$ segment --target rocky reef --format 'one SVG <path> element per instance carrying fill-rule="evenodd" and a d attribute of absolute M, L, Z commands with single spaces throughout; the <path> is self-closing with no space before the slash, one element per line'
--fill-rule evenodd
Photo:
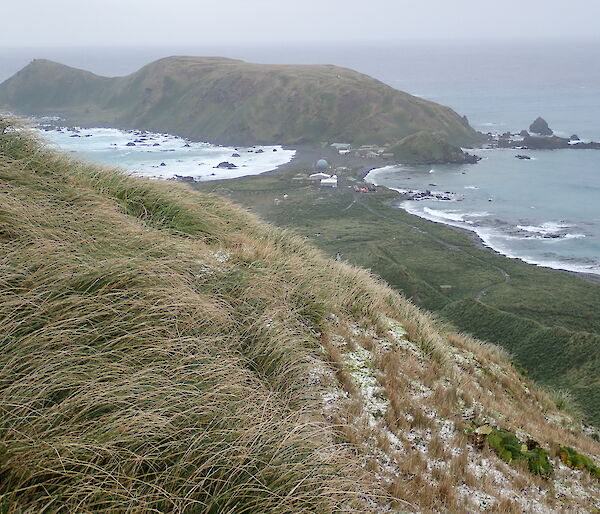
<path fill-rule="evenodd" d="M 539 117 L 529 126 L 529 131 L 523 130 L 517 133 L 506 132 L 502 134 L 487 133 L 488 145 L 494 148 L 511 148 L 525 150 L 583 149 L 600 149 L 600 142 L 584 142 L 575 134 L 567 138 L 556 136 L 548 124 L 543 118 Z M 528 156 L 519 155 L 515 156 L 520 159 L 526 159 Z"/>

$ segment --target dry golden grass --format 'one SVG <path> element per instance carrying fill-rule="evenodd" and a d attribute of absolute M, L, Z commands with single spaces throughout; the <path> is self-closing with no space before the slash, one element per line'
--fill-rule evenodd
<path fill-rule="evenodd" d="M 550 483 L 473 446 L 465 432 L 472 421 L 487 422 L 526 434 L 550 449 L 564 443 L 598 459 L 600 448 L 551 398 L 517 373 L 505 352 L 442 325 L 363 270 L 328 260 L 293 234 L 268 226 L 219 197 L 195 193 L 181 186 L 138 179 L 48 152 L 30 137 L 7 129 L 9 122 L 0 125 L 0 411 L 0 510 L 50 511 L 345 512 L 376 511 L 391 503 L 405 510 L 472 511 L 459 488 L 486 493 L 497 500 L 496 508 L 519 513 L 522 490 L 550 490 L 533 498 L 543 506 L 555 506 Z M 499 495 L 492 473 L 500 473 L 515 496 L 512 502 Z M 358 369 L 349 366 L 350 357 L 370 356 Z M 599 488 L 593 481 L 579 481 L 591 494 Z M 589 498 L 571 500 L 577 508 L 591 505 Z M 484 457 L 490 470 L 477 463 Z M 399 323 L 406 333 L 393 332 Z"/>

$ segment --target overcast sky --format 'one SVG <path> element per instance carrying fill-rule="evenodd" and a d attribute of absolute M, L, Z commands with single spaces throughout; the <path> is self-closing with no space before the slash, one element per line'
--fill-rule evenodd
<path fill-rule="evenodd" d="M 416 39 L 581 38 L 600 39 L 600 0 L 436 0 L 120 0 L 2 0 L 1 13 L 0 47 L 79 46 L 131 46 L 252 44 L 270 42 L 285 43 L 343 41 L 376 41 Z"/>

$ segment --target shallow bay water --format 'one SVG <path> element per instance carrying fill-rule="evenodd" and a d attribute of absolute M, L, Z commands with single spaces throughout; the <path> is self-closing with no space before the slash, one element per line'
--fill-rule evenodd
<path fill-rule="evenodd" d="M 198 181 L 229 179 L 268 172 L 289 161 L 295 154 L 294 150 L 284 149 L 280 146 L 232 147 L 217 146 L 207 143 L 190 141 L 173 135 L 134 131 L 125 131 L 112 128 L 63 129 L 41 131 L 41 135 L 54 146 L 78 157 L 102 164 L 120 167 L 140 176 L 168 179 L 177 176 L 191 177 Z M 225 161 L 237 167 L 230 169 L 216 167 Z"/>

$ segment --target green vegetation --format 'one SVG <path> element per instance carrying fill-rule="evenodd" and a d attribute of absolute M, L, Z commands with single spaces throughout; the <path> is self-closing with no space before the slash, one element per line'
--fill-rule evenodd
<path fill-rule="evenodd" d="M 557 398 L 558 405 L 571 414 L 580 418 L 579 405 L 583 411 L 583 418 L 596 425 L 600 425 L 600 384 L 596 383 L 600 372 L 600 331 L 592 324 L 596 317 L 589 314 L 590 325 L 584 322 L 578 325 L 578 319 L 571 320 L 571 329 L 560 326 L 548 326 L 543 324 L 545 316 L 560 309 L 564 303 L 551 298 L 553 302 L 537 315 L 517 315 L 472 299 L 450 303 L 440 311 L 458 327 L 479 337 L 501 345 L 509 351 L 520 365 L 529 371 L 529 376 L 540 383 L 554 388 L 565 389 L 571 393 L 571 401 L 565 403 L 564 398 Z M 568 277 L 573 283 L 567 286 L 571 290 L 580 289 L 583 295 L 579 302 L 594 301 L 597 293 L 598 286 L 583 284 L 576 278 Z M 564 308 L 571 310 L 574 305 L 565 305 Z M 557 320 L 548 320 L 553 324 L 561 322 Z M 547 284 L 542 284 L 540 290 L 546 289 Z"/>
<path fill-rule="evenodd" d="M 394 154 L 394 158 L 399 162 L 409 164 L 461 163 L 470 162 L 476 162 L 477 158 L 469 155 L 462 151 L 459 147 L 449 144 L 442 136 L 428 132 L 420 132 L 406 137 L 389 149 Z"/>
<path fill-rule="evenodd" d="M 516 435 L 507 430 L 499 429 L 494 427 L 485 439 L 488 445 L 507 463 L 523 461 L 527 463 L 528 469 L 533 473 L 548 478 L 552 475 L 554 469 L 548 458 L 548 452 L 535 443 L 526 444 L 519 440 Z"/>
<path fill-rule="evenodd" d="M 305 181 L 292 179 L 301 169 L 291 169 L 234 181 L 196 185 L 199 190 L 221 192 L 260 215 L 263 219 L 283 227 L 292 228 L 332 256 L 340 251 L 345 261 L 370 269 L 421 307 L 438 313 L 461 330 L 506 348 L 519 366 L 537 381 L 546 386 L 569 391 L 589 422 L 600 426 L 600 385 L 597 379 L 600 374 L 600 287 L 569 273 L 532 266 L 517 260 L 506 258 L 479 246 L 470 234 L 414 217 L 393 206 L 399 195 L 387 190 L 367 194 L 355 193 L 349 188 L 353 183 L 351 175 L 341 176 L 338 190 L 323 190 Z M 451 286 L 443 291 L 441 285 Z M 282 201 L 284 192 L 289 197 Z"/>
<path fill-rule="evenodd" d="M 222 58 L 170 57 L 155 62 L 128 76 L 110 79 L 44 60 L 36 60 L 0 86 L 0 104 L 25 114 L 61 116 L 73 123 L 153 130 L 224 144 L 284 143 L 289 144 L 331 142 L 390 144 L 419 131 L 437 132 L 454 145 L 471 145 L 480 138 L 466 121 L 449 108 L 398 91 L 370 77 L 347 69 L 331 66 L 258 65 Z"/>
<path fill-rule="evenodd" d="M 579 453 L 571 447 L 562 446 L 559 450 L 559 455 L 563 463 L 572 469 L 580 470 L 585 469 L 595 478 L 600 479 L 600 467 L 596 466 L 590 458 Z"/>

